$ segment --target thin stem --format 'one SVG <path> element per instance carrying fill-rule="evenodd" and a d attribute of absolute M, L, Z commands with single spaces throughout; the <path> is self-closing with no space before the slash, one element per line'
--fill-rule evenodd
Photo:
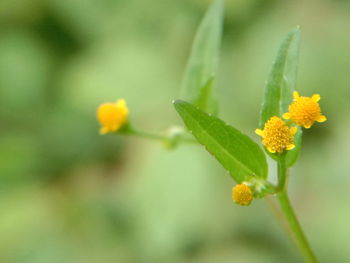
<path fill-rule="evenodd" d="M 148 132 L 136 130 L 131 130 L 133 131 L 129 134 L 132 135 L 133 135 L 145 138 L 157 140 L 166 140 L 166 137 L 162 135 L 156 134 L 155 134 Z"/>
<path fill-rule="evenodd" d="M 281 210 L 277 204 L 275 200 L 271 195 L 267 195 L 265 198 L 266 204 L 268 205 L 272 212 L 281 224 L 281 226 L 286 228 L 287 231 L 291 231 L 290 230 L 288 227 L 288 225 L 284 215 L 281 211 Z"/>
<path fill-rule="evenodd" d="M 287 170 L 285 158 L 285 154 L 281 155 L 277 162 L 278 170 L 278 184 L 277 189 L 278 191 L 282 191 L 285 187 L 286 180 L 287 174 Z"/>
<path fill-rule="evenodd" d="M 291 231 L 298 246 L 302 252 L 307 262 L 313 263 L 317 263 L 318 261 L 309 244 L 304 233 L 296 216 L 290 202 L 286 191 L 282 189 L 277 195 L 278 200 L 282 211 L 289 225 Z"/>
<path fill-rule="evenodd" d="M 133 135 L 149 139 L 157 140 L 162 141 L 166 141 L 171 140 L 171 138 L 167 136 L 143 131 L 132 129 L 130 130 L 129 130 L 127 134 L 129 135 Z M 191 138 L 185 138 L 187 137 L 179 136 L 181 137 L 177 138 L 179 141 L 192 144 L 198 144 L 198 143 L 195 139 Z"/>
<path fill-rule="evenodd" d="M 275 199 L 274 200 L 272 196 L 266 196 L 266 198 L 265 199 L 267 204 L 272 211 L 275 216 L 278 220 L 279 224 L 280 222 L 281 227 L 283 227 L 288 234 L 289 238 L 292 240 L 294 240 L 294 234 L 292 230 L 290 228 L 287 220 L 284 214 L 281 210 Z"/>

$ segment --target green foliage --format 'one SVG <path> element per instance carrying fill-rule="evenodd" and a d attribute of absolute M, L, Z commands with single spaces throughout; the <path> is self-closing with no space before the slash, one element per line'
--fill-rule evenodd
<path fill-rule="evenodd" d="M 222 34 L 223 8 L 223 0 L 215 0 L 207 12 L 199 27 L 195 36 L 189 59 L 186 68 L 183 83 L 182 85 L 181 98 L 200 107 L 202 110 L 215 114 L 217 111 L 217 105 L 215 100 L 213 97 L 214 77 L 216 73 L 218 62 L 219 52 Z"/>
<path fill-rule="evenodd" d="M 302 128 L 298 128 L 298 132 L 295 134 L 294 139 L 295 148 L 287 152 L 286 157 L 286 164 L 287 168 L 293 166 L 294 164 L 297 160 L 298 159 L 302 143 Z"/>
<path fill-rule="evenodd" d="M 266 178 L 268 169 L 265 155 L 258 145 L 245 135 L 233 127 L 227 124 L 220 119 L 210 115 L 200 110 L 194 106 L 186 102 L 178 100 L 174 103 L 177 111 L 182 118 L 187 127 L 201 144 L 205 146 L 208 151 L 216 158 L 238 183 L 248 180 L 254 176 L 258 176 L 262 178 Z"/>
<path fill-rule="evenodd" d="M 211 77 L 204 86 L 200 89 L 200 93 L 198 98 L 194 104 L 198 106 L 201 109 L 214 115 L 217 115 L 218 109 L 218 101 L 214 98 L 213 93 L 213 91 L 215 79 L 214 77 Z"/>
<path fill-rule="evenodd" d="M 273 116 L 280 116 L 288 110 L 288 106 L 292 100 L 292 94 L 295 89 L 297 73 L 297 66 L 299 50 L 300 36 L 300 29 L 296 28 L 290 32 L 284 40 L 281 45 L 265 88 L 264 98 L 261 111 L 260 125 L 261 129 L 267 121 Z"/>
<path fill-rule="evenodd" d="M 289 32 L 281 45 L 269 76 L 265 89 L 261 112 L 259 127 L 263 128 L 264 124 L 273 116 L 277 116 L 281 117 L 284 113 L 288 111 L 288 107 L 292 100 L 293 92 L 295 90 L 297 75 L 297 71 L 300 40 L 300 29 L 298 27 Z M 286 154 L 286 158 L 288 166 L 294 164 L 297 159 L 301 146 L 302 132 L 300 128 L 295 138 L 295 148 Z M 279 155 L 271 153 L 267 151 L 267 152 L 273 159 L 278 160 Z"/>

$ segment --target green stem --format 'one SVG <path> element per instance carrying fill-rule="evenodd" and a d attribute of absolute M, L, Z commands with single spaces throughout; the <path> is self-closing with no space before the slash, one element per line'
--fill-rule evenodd
<path fill-rule="evenodd" d="M 297 218 L 289 200 L 287 193 L 284 189 L 277 194 L 277 197 L 282 211 L 288 224 L 291 231 L 298 246 L 302 252 L 307 262 L 313 263 L 317 263 L 318 261 L 312 250 L 310 245 L 307 240 L 305 235 Z"/>
<path fill-rule="evenodd" d="M 132 129 L 131 129 L 125 134 L 137 136 L 149 139 L 162 141 L 166 141 L 171 140 L 171 138 L 167 136 L 143 131 Z M 191 138 L 187 138 L 182 136 L 178 138 L 176 138 L 180 141 L 186 143 L 194 144 L 198 144 L 198 143 L 195 139 Z"/>
<path fill-rule="evenodd" d="M 287 174 L 287 169 L 285 159 L 285 154 L 281 155 L 277 162 L 278 172 L 278 184 L 277 189 L 278 191 L 282 191 L 285 187 L 286 180 Z"/>
<path fill-rule="evenodd" d="M 129 134 L 132 135 L 133 135 L 149 139 L 158 140 L 166 140 L 166 137 L 162 135 L 151 133 L 143 131 L 135 130 L 131 130 L 133 131 Z"/>

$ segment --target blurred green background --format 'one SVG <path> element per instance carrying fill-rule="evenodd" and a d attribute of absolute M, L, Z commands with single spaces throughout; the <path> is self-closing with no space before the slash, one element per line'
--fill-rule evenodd
<path fill-rule="evenodd" d="M 162 131 L 173 124 L 182 124 L 170 101 L 178 97 L 180 83 L 195 31 L 210 1 L 197 0 L 0 0 L 0 262 L 8 263 L 85 262 L 166 263 L 199 262 L 203 263 L 250 262 L 303 262 L 298 252 L 263 200 L 257 200 L 249 207 L 239 207 L 231 202 L 231 189 L 234 183 L 217 162 L 200 147 L 184 145 L 173 151 L 167 151 L 158 143 L 136 138 L 125 138 L 114 135 L 100 136 L 94 110 L 100 103 L 125 97 L 129 106 L 133 123 L 144 130 Z M 302 37 L 298 89 L 302 95 L 322 94 L 321 106 L 329 121 L 305 132 L 303 149 L 299 163 L 291 170 L 290 194 L 302 224 L 321 262 L 350 262 L 348 237 L 350 233 L 349 185 L 350 181 L 347 166 L 350 150 L 349 130 L 350 72 L 350 2 L 343 0 L 288 0 L 227 0 L 219 75 L 220 116 L 259 141 L 253 130 L 257 127 L 264 84 L 281 40 L 290 29 L 297 25 L 301 25 Z M 273 179 L 275 166 L 272 162 L 270 168 Z"/>

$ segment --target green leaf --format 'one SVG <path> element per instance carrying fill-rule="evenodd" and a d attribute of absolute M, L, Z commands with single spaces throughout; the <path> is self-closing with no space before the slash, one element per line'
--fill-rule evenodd
<path fill-rule="evenodd" d="M 287 152 L 286 157 L 286 166 L 289 167 L 293 166 L 294 164 L 297 160 L 298 159 L 302 143 L 302 129 L 298 127 L 298 131 L 294 137 L 294 140 L 295 148 Z"/>
<path fill-rule="evenodd" d="M 198 98 L 195 102 L 194 105 L 198 106 L 201 109 L 214 115 L 217 115 L 218 107 L 218 103 L 216 99 L 212 97 L 214 82 L 214 77 L 211 77 L 204 86 L 200 89 L 200 93 Z"/>
<path fill-rule="evenodd" d="M 260 122 L 260 126 L 262 129 L 264 125 L 272 116 L 282 116 L 282 114 L 288 111 L 288 106 L 292 100 L 292 95 L 296 85 L 297 71 L 300 37 L 300 29 L 296 28 L 290 32 L 284 40 L 281 45 L 275 62 L 274 63 L 265 88 L 264 98 L 261 111 Z"/>
<path fill-rule="evenodd" d="M 248 180 L 255 176 L 266 178 L 268 169 L 265 154 L 258 145 L 247 136 L 218 118 L 210 115 L 200 110 L 195 106 L 180 100 L 174 102 L 175 108 L 183 120 L 185 124 L 195 137 L 224 167 L 238 183 Z"/>
<path fill-rule="evenodd" d="M 265 123 L 273 116 L 277 116 L 282 117 L 283 113 L 288 112 L 288 107 L 292 101 L 293 96 L 293 92 L 295 89 L 296 83 L 299 51 L 300 39 L 300 31 L 299 27 L 289 32 L 280 47 L 268 79 L 265 89 L 264 98 L 262 106 L 259 126 L 263 128 Z M 295 138 L 295 149 L 287 152 L 286 159 L 291 165 L 296 161 L 301 147 L 301 141 L 302 133 L 300 128 L 299 131 Z M 280 156 L 266 151 L 273 159 L 278 160 Z"/>
<path fill-rule="evenodd" d="M 182 85 L 181 98 L 200 107 L 203 110 L 212 113 L 216 112 L 218 110 L 210 106 L 216 105 L 213 96 L 213 88 L 208 89 L 206 97 L 202 95 L 203 88 L 211 79 L 212 85 L 214 85 L 213 78 L 216 74 L 218 64 L 220 44 L 222 35 L 223 13 L 223 0 L 215 0 L 208 10 L 196 33 L 188 62 L 186 68 Z"/>

